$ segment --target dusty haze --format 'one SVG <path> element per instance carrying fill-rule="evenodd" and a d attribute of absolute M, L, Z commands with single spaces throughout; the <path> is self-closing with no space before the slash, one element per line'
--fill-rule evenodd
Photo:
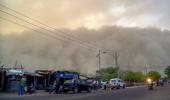
<path fill-rule="evenodd" d="M 0 58 L 3 64 L 9 67 L 13 67 L 17 61 L 17 68 L 22 64 L 26 70 L 45 69 L 62 69 L 69 70 L 67 69 L 79 70 L 83 73 L 94 73 L 98 67 L 98 60 L 96 57 L 98 51 L 93 50 L 89 49 L 83 47 L 78 44 L 68 41 L 70 40 L 63 41 L 54 39 L 33 31 L 24 31 L 23 34 L 18 34 L 0 35 Z M 130 69 L 144 71 L 143 66 L 150 66 L 149 70 L 155 69 L 161 71 L 164 69 L 164 66 L 169 64 L 170 56 L 170 31 L 165 30 L 161 32 L 159 29 L 151 28 L 127 28 L 112 26 L 105 26 L 97 30 L 92 30 L 84 28 L 79 28 L 75 30 L 70 30 L 66 29 L 62 30 L 81 39 L 89 42 L 102 49 L 107 50 L 114 50 L 119 52 L 119 59 L 118 59 L 121 69 L 127 69 L 129 64 Z M 114 66 L 113 58 L 112 58 L 111 54 L 102 54 L 102 67 Z M 162 65 L 163 67 L 158 67 Z"/>

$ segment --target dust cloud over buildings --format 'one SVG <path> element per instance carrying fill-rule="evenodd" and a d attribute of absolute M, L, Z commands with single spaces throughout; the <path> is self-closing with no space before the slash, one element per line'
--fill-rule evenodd
<path fill-rule="evenodd" d="M 48 69 L 53 70 L 51 69 L 66 70 L 78 70 L 83 73 L 94 73 L 98 68 L 98 60 L 96 56 L 98 53 L 98 51 L 91 48 L 92 47 L 83 46 L 76 42 L 73 42 L 68 39 L 63 39 L 66 41 L 62 41 L 57 38 L 55 39 L 47 36 L 43 34 L 32 31 L 25 31 L 20 34 L 16 34 L 0 35 L 0 59 L 2 63 L 8 67 L 13 67 L 17 61 L 17 67 L 23 66 L 27 70 L 44 69 Z M 154 28 L 128 28 L 113 26 L 104 26 L 99 29 L 95 30 L 96 29 L 79 28 L 74 30 L 68 29 L 61 29 L 65 32 L 77 37 L 83 41 L 87 41 L 91 44 L 104 50 L 111 50 L 119 52 L 119 56 L 118 61 L 119 61 L 119 65 L 122 69 L 126 70 L 129 64 L 133 70 L 143 70 L 143 68 L 146 64 L 152 67 L 150 70 L 156 66 L 160 66 L 164 66 L 169 64 L 170 54 L 170 41 L 169 43 L 170 37 L 170 31 L 166 30 L 161 30 Z M 110 66 L 114 66 L 113 57 L 109 54 L 101 54 L 101 64 L 102 68 L 108 67 Z M 159 67 L 159 68 L 155 70 L 163 70 Z M 48 34 L 53 34 L 51 33 L 45 33 Z"/>

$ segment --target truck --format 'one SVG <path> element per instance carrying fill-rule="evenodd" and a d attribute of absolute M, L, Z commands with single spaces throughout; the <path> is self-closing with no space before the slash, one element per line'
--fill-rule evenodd
<path fill-rule="evenodd" d="M 114 88 L 118 89 L 123 88 L 124 89 L 125 88 L 125 84 L 122 80 L 118 78 L 113 78 L 115 79 L 110 79 L 110 83 L 109 81 L 111 89 L 115 89 Z"/>

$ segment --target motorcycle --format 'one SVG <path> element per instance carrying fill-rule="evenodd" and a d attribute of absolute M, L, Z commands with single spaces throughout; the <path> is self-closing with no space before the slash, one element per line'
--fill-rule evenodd
<path fill-rule="evenodd" d="M 147 85 L 149 90 L 153 90 L 153 83 L 152 79 L 148 78 L 147 81 Z"/>

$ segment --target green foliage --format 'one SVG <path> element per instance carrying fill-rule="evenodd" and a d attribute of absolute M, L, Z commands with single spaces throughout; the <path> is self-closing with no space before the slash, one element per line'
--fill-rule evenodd
<path fill-rule="evenodd" d="M 128 71 L 126 72 L 125 72 L 123 76 L 123 80 L 128 81 L 133 81 L 134 79 L 134 73 L 132 71 Z"/>
<path fill-rule="evenodd" d="M 140 82 L 144 81 L 145 76 L 144 75 L 142 72 L 138 72 L 129 71 L 125 72 L 124 71 L 123 80 L 128 81 L 136 82 Z"/>
<path fill-rule="evenodd" d="M 141 72 L 126 71 L 125 72 L 121 71 L 119 72 L 123 74 L 121 75 L 123 80 L 128 81 L 136 82 L 140 82 L 144 81 L 145 77 L 145 75 Z M 101 79 L 107 81 L 105 80 L 109 80 L 113 78 L 117 78 L 118 74 L 117 76 L 118 68 L 109 67 L 107 68 L 102 69 L 99 71 L 97 72 L 101 75 L 100 76 Z"/>
<path fill-rule="evenodd" d="M 117 74 L 118 68 L 109 67 L 107 68 L 101 69 L 99 72 L 101 79 L 107 81 L 105 80 L 110 80 L 110 79 L 118 77 L 117 76 Z"/>
<path fill-rule="evenodd" d="M 169 79 L 170 77 L 170 65 L 168 66 L 167 66 L 164 72 L 165 72 L 165 76 L 166 74 Z"/>
<path fill-rule="evenodd" d="M 151 78 L 153 80 L 158 80 L 161 76 L 159 72 L 155 71 L 149 71 L 151 72 L 147 73 L 147 77 Z"/>
<path fill-rule="evenodd" d="M 145 75 L 141 72 L 135 72 L 135 76 L 134 74 L 135 78 L 136 83 L 137 82 L 141 82 L 145 80 Z"/>

